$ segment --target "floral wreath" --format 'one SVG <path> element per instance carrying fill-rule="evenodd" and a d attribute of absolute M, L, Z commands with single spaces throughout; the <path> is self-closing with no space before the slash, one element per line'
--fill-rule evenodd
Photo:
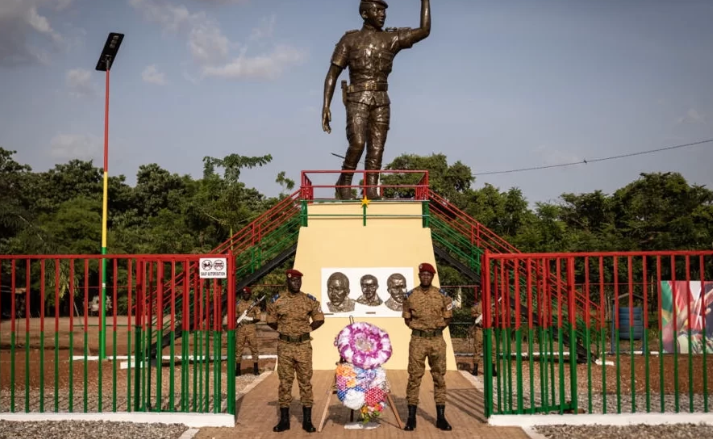
<path fill-rule="evenodd" d="M 386 399 L 389 387 L 385 371 L 381 366 L 391 357 L 392 348 L 388 334 L 376 326 L 369 323 L 352 321 L 349 325 L 342 329 L 335 339 L 335 344 L 340 352 L 340 361 L 335 372 L 338 399 L 346 406 L 351 409 L 360 411 L 364 424 L 378 419 L 386 407 Z"/>

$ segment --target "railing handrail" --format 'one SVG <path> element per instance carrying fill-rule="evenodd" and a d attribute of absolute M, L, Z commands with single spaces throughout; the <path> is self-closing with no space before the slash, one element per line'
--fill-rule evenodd
<path fill-rule="evenodd" d="M 490 253 L 490 259 L 565 259 L 579 257 L 644 257 L 675 256 L 708 256 L 713 255 L 713 250 L 678 250 L 676 251 L 626 251 L 618 252 L 614 251 L 592 252 L 576 252 L 566 253 L 562 252 L 554 253 L 523 253 L 521 252 L 516 255 Z"/>
<path fill-rule="evenodd" d="M 449 210 L 455 214 L 456 218 L 461 220 L 475 228 L 479 233 L 479 242 L 483 245 L 490 247 L 499 253 L 492 253 L 491 257 L 499 254 L 504 255 L 522 255 L 523 253 L 494 232 L 474 219 L 431 189 L 428 189 L 428 197 L 436 202 L 430 206 L 432 212 L 438 215 L 440 210 Z M 598 309 L 598 304 L 594 304 L 588 297 L 582 299 L 581 294 L 576 294 L 576 299 L 579 303 L 577 309 L 586 314 L 585 307 L 588 301 L 591 309 L 595 311 Z M 560 279 L 556 279 L 555 275 L 550 273 L 550 279 L 554 280 L 556 285 L 567 285 Z M 488 243 L 487 240 L 492 240 L 493 244 Z M 447 224 L 453 222 L 445 220 Z M 441 215 L 445 216 L 445 214 L 441 212 Z"/>

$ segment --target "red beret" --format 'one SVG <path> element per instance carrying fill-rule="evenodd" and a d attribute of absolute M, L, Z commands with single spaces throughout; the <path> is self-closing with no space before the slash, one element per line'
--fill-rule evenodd
<path fill-rule="evenodd" d="M 246 287 L 243 288 L 242 291 L 245 292 L 251 293 L 251 289 L 250 288 L 246 286 Z"/>
<path fill-rule="evenodd" d="M 423 263 L 419 265 L 419 272 L 428 272 L 432 274 L 435 274 L 435 269 L 431 264 L 427 263 Z"/>
<path fill-rule="evenodd" d="M 302 277 L 303 275 L 300 271 L 293 269 L 288 269 L 286 272 L 288 278 L 297 277 Z"/>

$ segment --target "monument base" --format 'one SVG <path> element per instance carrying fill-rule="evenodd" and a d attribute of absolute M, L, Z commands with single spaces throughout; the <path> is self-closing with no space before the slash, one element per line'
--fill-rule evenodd
<path fill-rule="evenodd" d="M 349 324 L 349 317 L 374 324 L 388 333 L 393 347 L 392 357 L 383 367 L 388 370 L 408 370 L 408 347 L 412 332 L 405 324 L 400 312 L 381 306 L 373 310 L 358 302 L 353 312 L 331 313 L 327 306 L 327 278 L 323 277 L 323 268 L 355 272 L 360 268 L 369 268 L 368 272 L 374 272 L 381 268 L 395 267 L 410 272 L 410 278 L 406 278 L 408 290 L 419 284 L 417 266 L 425 261 L 436 267 L 430 229 L 423 226 L 422 201 L 394 202 L 371 202 L 365 207 L 358 203 L 327 202 L 310 204 L 307 208 L 307 226 L 301 228 L 296 253 L 294 267 L 304 274 L 302 290 L 318 298 L 325 312 L 326 323 L 313 333 L 313 370 L 334 370 L 339 357 L 334 341 L 339 332 Z M 449 331 L 443 333 L 447 348 L 447 370 L 458 370 Z M 358 278 L 350 277 L 349 297 L 355 301 L 363 295 Z M 385 279 L 381 278 L 376 295 L 384 302 L 390 298 Z M 440 286 L 437 272 L 432 284 Z"/>

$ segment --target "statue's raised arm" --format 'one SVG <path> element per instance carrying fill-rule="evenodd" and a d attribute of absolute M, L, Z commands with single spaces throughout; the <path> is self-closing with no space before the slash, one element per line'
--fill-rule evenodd
<path fill-rule="evenodd" d="M 388 77 L 392 70 L 394 57 L 403 49 L 408 49 L 431 34 L 431 17 L 430 0 L 421 0 L 420 27 L 384 28 L 388 4 L 383 0 L 360 0 L 359 10 L 363 23 L 362 28 L 348 31 L 341 37 L 334 50 L 324 84 L 322 116 L 322 129 L 331 134 L 331 114 L 330 107 L 338 78 L 344 69 L 349 69 L 349 84 L 342 83 L 342 98 L 347 114 L 347 138 L 350 144 L 341 170 L 354 171 L 366 148 L 365 170 L 380 171 L 387 134 L 390 124 L 390 99 L 388 95 Z M 350 199 L 353 172 L 342 173 L 337 183 L 337 198 Z M 368 173 L 366 177 L 366 196 L 370 199 L 378 198 L 376 187 L 379 177 L 379 173 Z"/>
<path fill-rule="evenodd" d="M 410 39 L 410 46 L 426 38 L 430 35 L 431 27 L 431 21 L 430 0 L 421 0 L 420 27 L 410 31 L 408 36 Z"/>

